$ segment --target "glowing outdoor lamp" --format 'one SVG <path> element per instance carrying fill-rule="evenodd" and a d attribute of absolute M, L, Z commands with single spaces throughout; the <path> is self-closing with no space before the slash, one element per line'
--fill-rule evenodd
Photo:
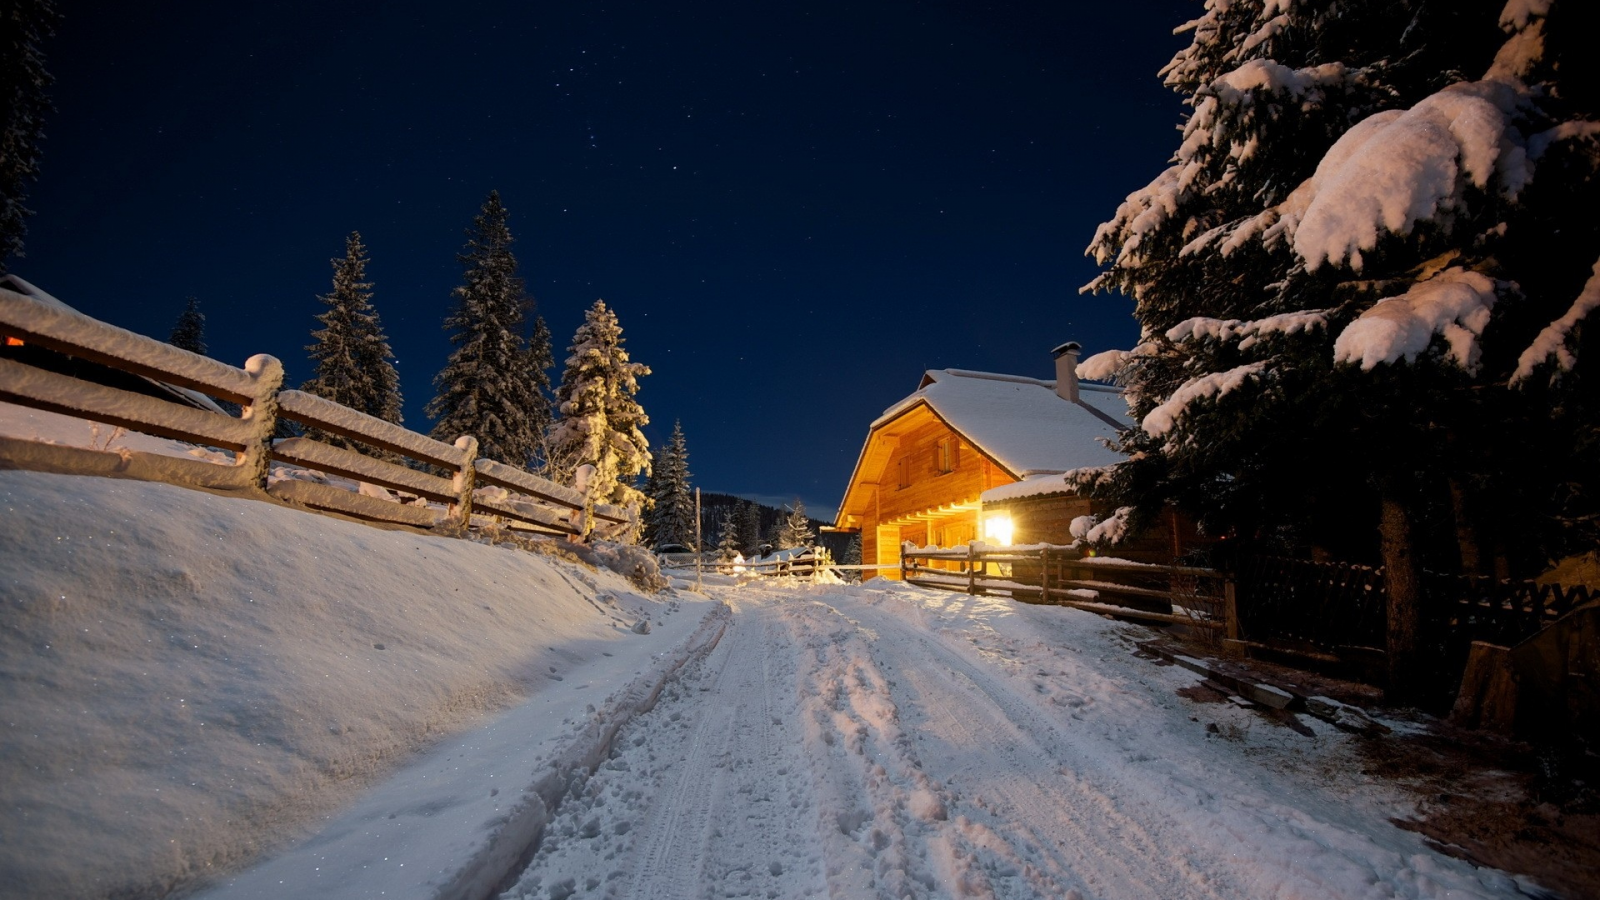
<path fill-rule="evenodd" d="M 1013 521 L 1008 513 L 994 513 L 985 516 L 983 526 L 983 536 L 986 542 L 993 543 L 1003 546 L 1008 546 L 1012 544 L 1014 529 Z"/>

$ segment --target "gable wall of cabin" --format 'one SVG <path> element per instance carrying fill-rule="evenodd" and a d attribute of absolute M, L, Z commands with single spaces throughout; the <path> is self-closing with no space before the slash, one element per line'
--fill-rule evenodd
<path fill-rule="evenodd" d="M 900 542 L 911 539 L 920 545 L 962 543 L 979 536 L 976 511 L 957 512 L 929 521 L 915 521 L 899 525 L 885 524 L 953 504 L 975 502 L 983 490 L 1015 480 L 925 408 L 917 408 L 872 436 L 863 467 L 863 478 L 876 471 L 878 482 L 854 485 L 859 491 L 847 513 L 859 517 L 864 562 L 892 566 L 877 573 L 897 579 Z"/>

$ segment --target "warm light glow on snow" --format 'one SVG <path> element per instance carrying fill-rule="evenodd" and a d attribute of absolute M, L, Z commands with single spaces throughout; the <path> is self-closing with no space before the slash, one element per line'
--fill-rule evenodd
<path fill-rule="evenodd" d="M 984 521 L 984 539 L 1005 546 L 1012 545 L 1014 529 L 1013 522 L 1009 514 L 1001 513 L 987 515 Z"/>

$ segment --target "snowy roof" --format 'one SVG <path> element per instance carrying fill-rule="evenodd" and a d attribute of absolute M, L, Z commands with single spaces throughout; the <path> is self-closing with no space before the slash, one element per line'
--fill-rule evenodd
<path fill-rule="evenodd" d="M 1055 381 L 956 369 L 927 370 L 918 390 L 885 411 L 872 425 L 874 430 L 917 404 L 925 403 L 947 424 L 1016 477 L 1023 478 L 1031 474 L 1058 473 L 1081 467 L 1111 465 L 1122 458 L 1100 440 L 1115 438 L 1119 429 L 1132 427 L 1121 392 L 1111 387 L 1080 383 L 1078 404 L 1058 396 Z"/>

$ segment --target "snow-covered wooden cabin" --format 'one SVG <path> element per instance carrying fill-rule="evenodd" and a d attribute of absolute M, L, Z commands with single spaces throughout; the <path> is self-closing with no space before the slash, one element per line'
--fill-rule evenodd
<path fill-rule="evenodd" d="M 1070 342 L 1055 349 L 1057 379 L 1053 380 L 952 369 L 926 371 L 917 390 L 885 411 L 871 426 L 835 520 L 837 530 L 861 533 L 863 562 L 887 566 L 877 574 L 897 578 L 901 544 L 956 546 L 978 537 L 995 544 L 1071 543 L 1068 528 L 1073 518 L 1091 513 L 1091 502 L 1069 491 L 1060 475 L 1074 468 L 1109 465 L 1122 459 L 1102 442 L 1129 425 L 1123 396 L 1115 387 L 1080 382 L 1075 371 L 1080 345 Z"/>

